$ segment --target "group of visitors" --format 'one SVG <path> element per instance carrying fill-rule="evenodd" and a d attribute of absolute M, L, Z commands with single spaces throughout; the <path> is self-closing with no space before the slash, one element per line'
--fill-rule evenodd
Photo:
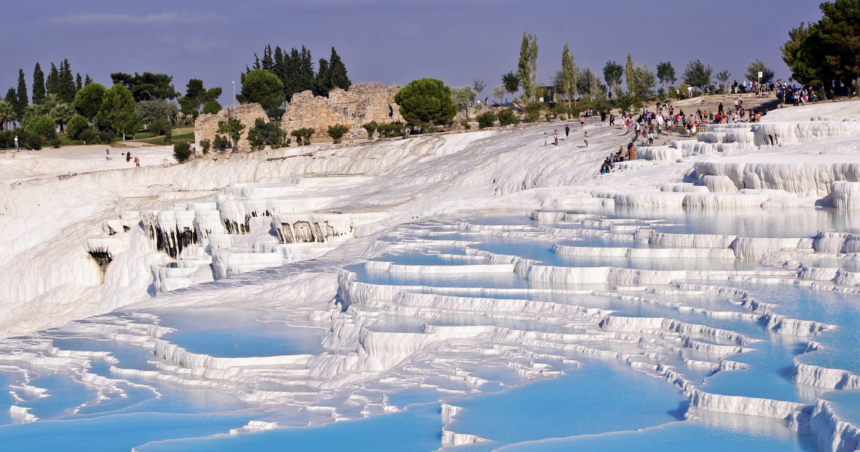
<path fill-rule="evenodd" d="M 121 155 L 125 155 L 126 159 L 126 162 L 130 163 L 132 159 L 133 158 L 136 167 L 140 167 L 140 161 L 138 157 L 137 157 L 132 157 L 130 151 L 126 153 L 122 153 Z M 106 160 L 110 161 L 112 158 L 110 154 L 110 149 L 106 149 Z"/>
<path fill-rule="evenodd" d="M 624 147 L 620 146 L 619 150 L 614 154 L 612 154 L 604 160 L 600 168 L 600 174 L 606 174 L 614 170 L 614 163 L 621 162 L 628 160 L 636 160 L 636 148 L 634 144 L 630 143 L 627 148 L 627 153 L 624 152 Z"/>

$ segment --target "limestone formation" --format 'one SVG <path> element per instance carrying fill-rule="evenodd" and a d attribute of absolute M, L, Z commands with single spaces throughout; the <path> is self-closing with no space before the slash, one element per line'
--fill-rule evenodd
<path fill-rule="evenodd" d="M 216 114 L 204 114 L 200 115 L 195 123 L 194 133 L 195 135 L 195 148 L 198 153 L 201 149 L 200 144 L 202 140 L 208 139 L 213 142 L 218 129 L 218 121 L 224 121 L 229 117 L 233 117 L 237 119 L 245 126 L 238 144 L 238 149 L 234 149 L 234 152 L 240 150 L 250 151 L 250 146 L 247 138 L 249 130 L 254 127 L 255 122 L 257 118 L 262 118 L 267 124 L 269 121 L 266 112 L 260 105 L 256 103 L 241 105 L 234 108 L 224 108 Z"/>
<path fill-rule="evenodd" d="M 294 95 L 282 118 L 281 128 L 288 133 L 298 129 L 307 128 L 315 129 L 314 137 L 326 137 L 329 125 L 341 124 L 349 128 L 349 133 L 353 133 L 358 137 L 366 138 L 367 134 L 361 125 L 374 121 L 379 124 L 386 124 L 403 120 L 398 106 L 394 101 L 394 96 L 401 88 L 395 85 L 387 88 L 378 83 L 352 85 L 347 92 L 338 88 L 331 90 L 328 97 L 314 97 L 310 90 Z"/>

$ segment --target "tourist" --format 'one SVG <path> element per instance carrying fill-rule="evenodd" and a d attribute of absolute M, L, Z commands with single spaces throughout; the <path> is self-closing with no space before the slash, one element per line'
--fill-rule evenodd
<path fill-rule="evenodd" d="M 353 144 L 354 139 L 354 135 L 355 134 L 351 133 L 349 135 L 349 140 L 350 144 Z"/>
<path fill-rule="evenodd" d="M 614 115 L 610 114 L 609 119 L 609 126 L 613 126 L 615 125 L 614 120 L 615 122 L 615 118 Z"/>
<path fill-rule="evenodd" d="M 581 129 L 582 130 L 584 130 L 585 117 L 581 115 L 580 117 Z"/>
<path fill-rule="evenodd" d="M 555 129 L 554 132 L 554 140 L 555 146 L 558 146 L 559 136 L 557 129 Z"/>
<path fill-rule="evenodd" d="M 130 162 L 131 158 L 131 155 L 129 151 L 127 154 L 126 152 L 126 162 Z"/>
<path fill-rule="evenodd" d="M 584 137 L 585 147 L 588 148 L 588 135 L 586 130 L 584 133 Z"/>
<path fill-rule="evenodd" d="M 547 146 L 547 141 L 548 139 L 547 132 L 544 132 L 544 136 L 545 140 L 544 146 Z"/>
<path fill-rule="evenodd" d="M 565 124 L 565 135 L 567 139 L 569 136 L 569 134 L 570 128 L 568 123 L 566 126 Z"/>
<path fill-rule="evenodd" d="M 109 149 L 106 149 L 106 160 L 111 160 L 111 158 Z"/>
<path fill-rule="evenodd" d="M 135 166 L 138 167 L 140 167 L 140 161 L 138 157 L 134 157 Z"/>

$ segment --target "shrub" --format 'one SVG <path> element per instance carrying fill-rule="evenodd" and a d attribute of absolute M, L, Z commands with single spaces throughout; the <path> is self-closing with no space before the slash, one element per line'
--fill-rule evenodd
<path fill-rule="evenodd" d="M 25 130 L 18 134 L 19 140 L 19 146 L 31 150 L 41 150 L 43 142 L 43 137 L 33 132 Z"/>
<path fill-rule="evenodd" d="M 217 132 L 227 134 L 232 141 L 232 144 L 234 148 L 234 152 L 238 150 L 238 143 L 241 137 L 241 132 L 245 129 L 245 125 L 241 123 L 238 119 L 229 116 L 226 121 L 219 121 Z"/>
<path fill-rule="evenodd" d="M 158 136 L 165 135 L 171 128 L 171 124 L 166 120 L 160 119 L 162 120 L 157 120 L 153 122 L 148 126 L 147 130 L 151 132 L 153 136 Z"/>
<path fill-rule="evenodd" d="M 78 138 L 81 132 L 89 128 L 89 121 L 84 117 L 79 115 L 75 115 L 68 123 L 66 129 L 68 137 L 73 140 Z"/>
<path fill-rule="evenodd" d="M 496 119 L 496 115 L 491 112 L 492 111 L 487 111 L 477 117 L 479 129 L 483 129 L 494 126 Z"/>
<path fill-rule="evenodd" d="M 61 142 L 60 138 L 55 136 L 55 137 L 48 142 L 53 148 L 60 148 Z"/>
<path fill-rule="evenodd" d="M 98 141 L 102 144 L 109 144 L 115 141 L 115 136 L 109 131 L 103 131 L 98 133 Z"/>
<path fill-rule="evenodd" d="M 173 135 L 172 131 L 172 127 L 168 127 L 164 132 L 164 142 L 167 143 L 172 143 L 172 135 Z"/>
<path fill-rule="evenodd" d="M 532 123 L 536 122 L 539 120 L 541 108 L 543 107 L 543 104 L 539 102 L 529 102 L 525 107 L 526 114 L 525 117 L 525 122 Z"/>
<path fill-rule="evenodd" d="M 381 137 L 395 137 L 400 136 L 401 132 L 404 128 L 403 124 L 394 123 L 390 124 L 384 124 L 378 125 L 377 130 Z M 425 133 L 430 133 L 435 132 L 435 127 L 429 126 L 423 129 Z M 432 127 L 432 132 L 428 131 Z"/>
<path fill-rule="evenodd" d="M 376 122 L 374 121 L 370 121 L 372 122 L 362 125 L 362 127 L 367 131 L 368 135 L 368 140 L 372 140 L 373 139 L 373 135 L 376 130 L 378 126 Z"/>
<path fill-rule="evenodd" d="M 395 101 L 400 107 L 400 113 L 408 124 L 416 125 L 431 124 L 440 124 L 451 120 L 457 114 L 457 107 L 452 98 L 451 89 L 440 80 L 425 78 L 410 82 L 395 95 Z"/>
<path fill-rule="evenodd" d="M 508 125 L 514 125 L 519 123 L 519 120 L 513 112 L 512 110 L 508 109 L 503 109 L 498 113 L 497 117 L 499 121 L 501 126 L 504 127 Z"/>
<path fill-rule="evenodd" d="M 97 144 L 99 140 L 99 135 L 97 131 L 92 128 L 88 128 L 79 133 L 78 138 L 83 141 L 87 144 Z"/>
<path fill-rule="evenodd" d="M 311 143 L 311 136 L 315 133 L 315 129 L 313 128 L 304 128 L 306 129 L 301 129 L 303 132 L 303 136 L 305 145 L 310 145 Z"/>
<path fill-rule="evenodd" d="M 204 155 L 208 154 L 209 151 L 211 146 L 211 143 L 209 139 L 205 139 L 200 142 L 201 148 L 201 150 Z"/>
<path fill-rule="evenodd" d="M 302 146 L 303 144 L 302 140 L 303 134 L 303 129 L 296 129 L 291 132 L 291 135 L 296 138 L 296 141 L 298 146 Z"/>
<path fill-rule="evenodd" d="M 217 134 L 216 134 L 212 144 L 214 151 L 222 151 L 226 149 L 231 145 L 227 137 L 223 137 Z"/>
<path fill-rule="evenodd" d="M 464 127 L 465 130 L 469 130 L 471 129 L 471 125 L 470 124 L 467 120 L 463 120 L 460 124 Z"/>
<path fill-rule="evenodd" d="M 334 124 L 336 125 L 329 126 L 327 131 L 327 135 L 332 138 L 334 143 L 336 144 L 340 143 L 345 133 L 349 131 L 348 127 L 340 124 Z"/>
<path fill-rule="evenodd" d="M 53 119 L 52 119 L 47 116 L 38 116 L 26 122 L 26 130 L 36 134 L 41 137 L 46 141 L 53 139 L 56 135 L 56 125 Z"/>
<path fill-rule="evenodd" d="M 288 134 L 280 128 L 280 122 L 276 121 L 266 122 L 261 118 L 256 118 L 254 127 L 248 131 L 248 139 L 252 150 L 263 150 L 267 145 L 274 149 L 279 149 L 283 144 Z"/>
<path fill-rule="evenodd" d="M 283 116 L 286 110 L 279 107 L 273 107 L 267 110 L 267 115 L 271 120 L 275 120 L 279 121 Z"/>
<path fill-rule="evenodd" d="M 217 114 L 222 108 L 220 104 L 216 101 L 215 100 L 211 100 L 205 104 L 203 108 L 203 113 L 206 114 Z"/>
<path fill-rule="evenodd" d="M 192 153 L 190 147 L 190 143 L 186 142 L 183 142 L 174 144 L 174 151 L 173 155 L 178 162 L 183 163 L 189 159 Z"/>

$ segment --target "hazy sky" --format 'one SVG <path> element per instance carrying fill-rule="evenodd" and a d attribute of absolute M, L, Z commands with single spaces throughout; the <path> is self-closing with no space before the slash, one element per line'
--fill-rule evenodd
<path fill-rule="evenodd" d="M 501 74 L 515 69 L 523 30 L 535 34 L 539 38 L 538 79 L 545 83 L 560 65 L 562 47 L 568 41 L 578 67 L 589 66 L 600 74 L 607 59 L 623 63 L 630 52 L 634 60 L 655 69 L 657 62 L 672 61 L 679 76 L 688 60 L 697 58 L 714 67 L 714 73 L 728 69 L 739 82 L 749 61 L 759 57 L 783 79 L 790 75 L 780 57 L 779 46 L 787 40 L 787 31 L 802 21 L 817 21 L 821 16 L 816 0 L 722 0 L 714 2 L 577 1 L 449 0 L 320 0 L 312 2 L 263 0 L 151 1 L 146 2 L 29 0 L 4 3 L 0 42 L 0 95 L 17 84 L 17 69 L 24 68 L 30 94 L 33 68 L 38 60 L 46 74 L 51 63 L 68 57 L 73 72 L 87 73 L 97 82 L 110 86 L 110 72 L 159 72 L 173 75 L 176 88 L 183 92 L 189 78 L 202 78 L 206 87 L 223 87 L 222 105 L 232 102 L 231 81 L 235 80 L 239 90 L 239 75 L 267 43 L 285 48 L 308 46 L 315 60 L 328 58 L 333 45 L 347 66 L 352 81 L 402 85 L 421 77 L 439 78 L 451 86 L 470 84 L 476 77 L 485 80 L 489 89 L 500 84 Z"/>

